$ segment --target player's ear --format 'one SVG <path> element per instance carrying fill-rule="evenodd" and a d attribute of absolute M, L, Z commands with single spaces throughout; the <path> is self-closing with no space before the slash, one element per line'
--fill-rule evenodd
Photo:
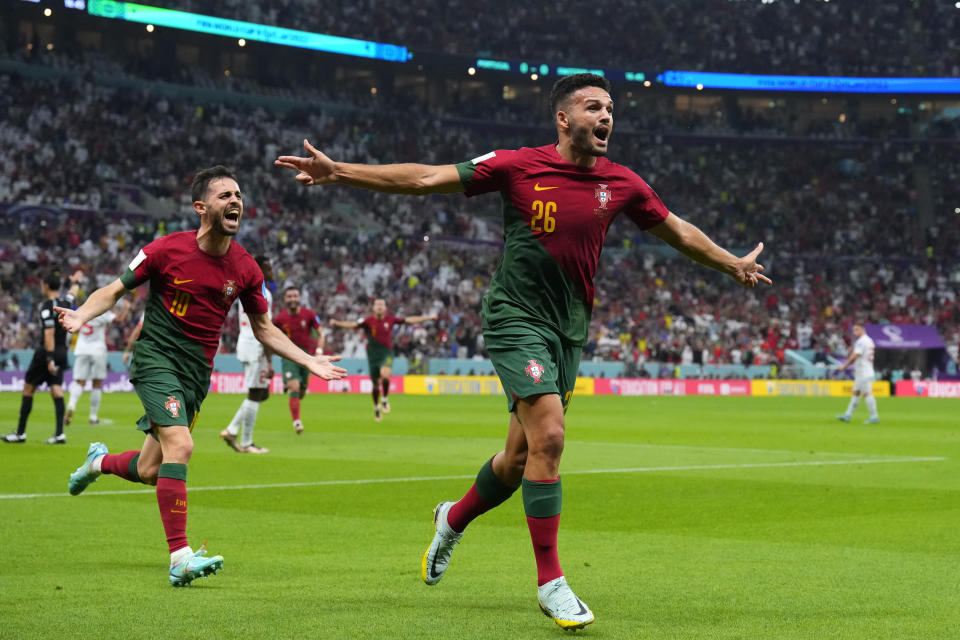
<path fill-rule="evenodd" d="M 204 201 L 196 201 L 192 204 L 194 209 L 198 215 L 204 215 L 206 207 Z"/>

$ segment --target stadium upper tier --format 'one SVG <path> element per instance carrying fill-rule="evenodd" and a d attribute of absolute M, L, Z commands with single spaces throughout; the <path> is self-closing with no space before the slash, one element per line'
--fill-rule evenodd
<path fill-rule="evenodd" d="M 231 19 L 400 45 L 419 51 L 561 64 L 647 70 L 675 69 L 743 73 L 864 76 L 960 76 L 960 47 L 956 46 L 960 25 L 960 11 L 951 0 L 769 0 L 658 0 L 574 2 L 570 0 L 520 3 L 510 0 L 492 0 L 480 3 L 457 0 L 410 0 L 403 2 L 368 0 L 323 4 L 322 9 L 312 0 L 172 0 L 165 7 Z"/>
<path fill-rule="evenodd" d="M 82 79 L 82 74 L 71 81 L 41 81 L 0 74 L 0 202 L 22 206 L 0 206 L 0 335 L 5 348 L 29 345 L 29 313 L 38 274 L 53 267 L 86 269 L 91 289 L 118 275 L 138 247 L 161 233 L 194 226 L 188 191 L 193 171 L 219 161 L 235 167 L 243 189 L 246 212 L 239 240 L 252 251 L 272 256 L 283 281 L 305 286 L 312 306 L 326 317 L 353 318 L 365 312 L 371 295 L 383 296 L 400 313 L 439 313 L 442 319 L 434 332 L 411 331 L 398 339 L 402 354 L 430 356 L 483 352 L 479 336 L 479 300 L 500 253 L 499 198 L 386 196 L 347 188 L 304 189 L 270 163 L 279 153 L 297 152 L 306 136 L 336 159 L 378 163 L 400 161 L 459 162 L 491 149 L 547 144 L 555 138 L 548 126 L 520 126 L 431 112 L 426 106 L 401 112 L 331 96 L 329 109 L 303 96 L 303 108 L 280 114 L 234 102 L 204 102 L 185 88 L 180 97 L 100 85 Z M 655 129 L 615 133 L 610 158 L 636 170 L 660 193 L 667 205 L 726 246 L 742 251 L 761 239 L 768 245 L 763 260 L 778 286 L 741 292 L 730 279 L 662 252 L 662 246 L 621 219 L 612 230 L 597 279 L 598 296 L 588 356 L 684 361 L 685 356 L 722 362 L 779 362 L 788 346 L 841 348 L 849 318 L 935 324 L 950 344 L 956 344 L 960 315 L 956 293 L 960 277 L 957 143 L 931 137 L 896 141 L 884 137 L 753 137 L 729 128 L 712 135 L 710 119 L 690 123 L 697 135 L 668 134 Z M 911 133 L 914 122 L 882 122 L 870 131 Z M 333 350 L 357 348 L 350 332 L 334 337 Z M 229 323 L 224 348 L 230 349 L 234 324 Z M 924 210 L 933 218 L 924 224 L 918 219 Z"/>

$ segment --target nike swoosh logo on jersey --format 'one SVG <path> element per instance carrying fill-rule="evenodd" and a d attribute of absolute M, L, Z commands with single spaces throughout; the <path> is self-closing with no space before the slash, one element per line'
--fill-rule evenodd
<path fill-rule="evenodd" d="M 534 187 L 535 191 L 541 191 L 554 189 L 559 188 L 556 186 L 547 186 L 541 187 L 537 182 Z"/>
<path fill-rule="evenodd" d="M 195 280 L 193 279 L 189 279 L 181 280 L 175 277 L 173 283 L 176 285 L 191 282 Z"/>

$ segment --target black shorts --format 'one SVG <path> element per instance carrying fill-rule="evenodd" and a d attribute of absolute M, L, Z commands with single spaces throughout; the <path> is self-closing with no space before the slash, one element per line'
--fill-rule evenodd
<path fill-rule="evenodd" d="M 62 386 L 64 373 L 68 366 L 68 362 L 66 357 L 66 353 L 55 355 L 54 361 L 57 366 L 57 372 L 55 375 L 51 374 L 48 368 L 45 351 L 37 350 L 35 352 L 25 376 L 25 382 L 34 387 L 39 387 L 45 382 L 50 386 L 58 385 Z"/>

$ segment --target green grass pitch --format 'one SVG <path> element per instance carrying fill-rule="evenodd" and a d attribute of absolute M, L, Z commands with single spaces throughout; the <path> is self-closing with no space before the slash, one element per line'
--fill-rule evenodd
<path fill-rule="evenodd" d="M 0 444 L 0 638 L 439 638 L 557 638 L 566 634 L 538 611 L 534 562 L 519 495 L 472 524 L 440 585 L 427 588 L 418 577 L 420 558 L 433 533 L 431 510 L 439 500 L 460 498 L 485 459 L 501 448 L 507 421 L 501 397 L 392 397 L 393 412 L 376 424 L 366 395 L 308 396 L 304 401 L 305 434 L 295 436 L 284 397 L 273 396 L 261 409 L 255 442 L 272 450 L 267 456 L 241 455 L 228 450 L 217 436 L 242 400 L 238 395 L 210 395 L 202 408 L 188 480 L 190 491 L 189 540 L 225 557 L 224 571 L 181 590 L 168 586 L 166 545 L 152 489 L 104 475 L 79 498 L 66 495 L 67 477 L 82 461 L 89 441 L 102 440 L 114 453 L 141 446 L 142 436 L 131 426 L 140 413 L 134 394 L 105 394 L 101 414 L 116 424 L 96 427 L 80 422 L 67 428 L 67 446 L 43 445 L 52 430 L 52 404 L 46 392 L 36 398 L 25 445 Z M 560 556 L 569 581 L 597 618 L 582 634 L 593 638 L 712 639 L 912 639 L 960 638 L 960 404 L 952 400 L 879 399 L 880 425 L 863 426 L 864 407 L 849 425 L 833 420 L 848 402 L 845 398 L 650 398 L 576 397 L 568 414 Z M 20 395 L 2 393 L 0 431 L 14 430 Z M 86 418 L 86 396 L 77 415 Z"/>

